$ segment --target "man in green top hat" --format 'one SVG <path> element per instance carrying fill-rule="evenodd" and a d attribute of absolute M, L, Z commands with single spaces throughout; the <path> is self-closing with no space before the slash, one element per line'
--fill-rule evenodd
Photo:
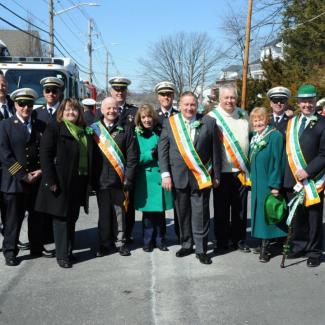
<path fill-rule="evenodd" d="M 308 256 L 307 266 L 314 267 L 320 264 L 322 253 L 322 227 L 323 205 L 324 197 L 322 193 L 322 181 L 317 188 L 318 194 L 314 191 L 308 191 L 308 187 L 307 180 L 315 184 L 318 179 L 319 174 L 324 171 L 325 165 L 325 118 L 315 114 L 315 109 L 317 92 L 315 86 L 310 84 L 304 84 L 298 88 L 297 98 L 300 114 L 293 118 L 288 125 L 287 132 L 287 144 L 286 167 L 284 181 L 284 188 L 286 189 L 288 201 L 295 196 L 297 192 L 304 190 L 305 196 L 304 207 L 299 208 L 293 221 L 293 234 L 291 242 L 291 252 L 288 257 L 294 258 L 304 256 Z M 294 159 L 295 156 L 300 159 Z"/>

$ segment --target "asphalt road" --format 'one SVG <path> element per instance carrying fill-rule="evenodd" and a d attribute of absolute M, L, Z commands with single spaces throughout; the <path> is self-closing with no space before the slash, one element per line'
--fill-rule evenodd
<path fill-rule="evenodd" d="M 62 269 L 57 266 L 55 259 L 28 259 L 28 252 L 20 252 L 21 262 L 18 267 L 5 267 L 3 255 L 0 259 L 0 324 L 16 325 L 61 324 L 99 324 L 112 325 L 129 324 L 133 325 L 166 324 L 263 325 L 325 325 L 325 263 L 314 269 L 307 268 L 305 259 L 289 260 L 285 269 L 280 268 L 281 256 L 274 257 L 268 264 L 259 263 L 257 255 L 250 253 L 246 254 L 236 251 L 213 257 L 213 265 L 201 265 L 194 255 L 183 258 L 176 258 L 175 253 L 179 247 L 174 236 L 172 219 L 168 219 L 168 234 L 169 252 L 155 251 L 151 253 L 143 252 L 141 246 L 141 217 L 137 215 L 135 238 L 136 242 L 132 247 L 132 257 L 123 257 L 116 254 L 95 259 L 97 215 L 95 200 L 91 199 L 92 214 L 88 216 L 81 214 L 77 226 L 76 251 L 78 262 L 70 269 Z M 24 224 L 21 238 L 26 239 L 26 225 Z"/>

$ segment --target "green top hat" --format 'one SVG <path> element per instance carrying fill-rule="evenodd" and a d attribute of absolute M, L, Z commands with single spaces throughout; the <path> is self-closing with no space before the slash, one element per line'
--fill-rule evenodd
<path fill-rule="evenodd" d="M 303 84 L 305 85 L 301 85 L 298 90 L 297 98 L 309 98 L 316 97 L 317 95 L 316 87 L 314 85 L 310 84 Z"/>
<path fill-rule="evenodd" d="M 264 207 L 265 217 L 266 223 L 270 225 L 275 224 L 279 222 L 285 217 L 287 209 L 287 205 L 285 200 L 283 196 L 281 195 L 275 196 L 271 193 L 266 197 Z"/>

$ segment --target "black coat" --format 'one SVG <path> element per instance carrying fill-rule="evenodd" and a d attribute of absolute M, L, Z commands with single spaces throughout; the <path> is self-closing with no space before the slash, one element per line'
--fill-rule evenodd
<path fill-rule="evenodd" d="M 46 105 L 44 106 L 38 107 L 38 108 L 34 110 L 37 118 L 40 120 L 44 121 L 47 124 L 51 122 L 55 122 L 56 118 L 56 114 L 51 115 L 48 111 Z M 57 113 L 57 110 L 56 111 Z"/>
<path fill-rule="evenodd" d="M 22 180 L 30 172 L 40 169 L 39 148 L 42 135 L 45 129 L 45 123 L 33 117 L 33 114 L 31 119 L 32 127 L 32 132 L 30 135 L 21 121 L 15 115 L 0 122 L 0 159 L 2 168 L 1 171 L 1 191 L 7 193 L 25 193 L 29 191 L 31 186 Z"/>
<path fill-rule="evenodd" d="M 134 119 L 138 109 L 138 107 L 132 104 L 125 103 L 119 117 L 119 123 L 123 125 L 128 124 L 134 125 Z"/>
<path fill-rule="evenodd" d="M 15 110 L 14 103 L 7 94 L 6 98 L 7 100 L 7 105 L 8 109 L 13 116 L 15 114 Z M 2 113 L 1 112 L 0 110 L 0 121 L 5 119 Z"/>
<path fill-rule="evenodd" d="M 79 189 L 76 187 L 79 185 L 74 182 L 78 174 L 79 160 L 79 144 L 71 134 L 63 122 L 49 123 L 41 142 L 41 165 L 43 174 L 36 203 L 36 210 L 45 213 L 61 217 L 67 217 L 68 212 L 74 202 L 69 199 L 71 193 Z M 88 161 L 88 185 L 90 182 L 91 175 L 92 153 L 92 141 L 91 137 L 87 135 Z M 88 210 L 89 186 L 86 186 L 82 194 L 81 206 L 84 206 L 86 213 Z M 54 193 L 48 188 L 54 184 L 58 185 L 59 191 Z"/>
<path fill-rule="evenodd" d="M 125 175 L 125 182 L 129 186 L 128 190 L 132 188 L 134 181 L 136 168 L 138 161 L 138 148 L 135 141 L 134 132 L 134 128 L 129 125 L 121 125 L 119 120 L 108 130 L 111 135 L 123 154 L 126 162 Z M 117 188 L 122 189 L 123 185 L 118 174 L 108 160 L 96 143 L 94 145 L 93 168 L 93 182 L 92 184 L 94 189 L 100 189 Z M 118 130 L 119 126 L 123 131 Z"/>
<path fill-rule="evenodd" d="M 286 138 L 286 131 L 288 122 L 290 118 L 285 114 L 279 123 L 277 123 L 274 121 L 274 117 L 272 113 L 270 120 L 270 125 L 274 126 L 277 130 L 281 132 L 284 137 L 285 140 Z"/>
<path fill-rule="evenodd" d="M 175 188 L 180 189 L 186 188 L 190 183 L 193 188 L 199 188 L 193 174 L 187 166 L 182 157 L 179 151 L 170 125 L 170 121 L 166 119 L 164 122 L 163 128 L 158 145 L 158 153 L 161 173 L 170 172 Z M 221 145 L 218 134 L 218 128 L 214 119 L 206 115 L 202 118 L 200 127 L 196 129 L 193 144 L 203 164 L 206 165 L 211 159 L 214 177 L 220 180 L 221 164 Z M 197 113 L 197 121 L 201 116 Z"/>
<path fill-rule="evenodd" d="M 318 115 L 318 119 L 316 123 L 312 126 L 311 121 L 305 128 L 299 139 L 299 143 L 305 160 L 307 164 L 306 171 L 312 179 L 321 171 L 325 168 L 325 118 Z M 292 188 L 295 186 L 296 182 L 292 173 L 290 167 L 288 163 L 288 159 L 286 159 L 286 165 L 284 181 L 284 188 Z"/>
<path fill-rule="evenodd" d="M 162 112 L 161 107 L 156 110 L 158 116 L 158 120 L 161 125 L 162 125 L 164 120 L 168 118 L 168 117 L 165 116 L 163 110 Z M 171 113 L 170 117 L 171 116 L 172 116 L 178 113 L 180 111 L 175 110 L 177 109 L 172 108 Z"/>

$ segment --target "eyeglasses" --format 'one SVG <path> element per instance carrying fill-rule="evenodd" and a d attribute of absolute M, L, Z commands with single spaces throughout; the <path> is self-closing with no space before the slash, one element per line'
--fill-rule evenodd
<path fill-rule="evenodd" d="M 274 97 L 270 99 L 272 100 L 271 101 L 276 104 L 278 103 L 285 104 L 287 101 L 287 99 L 282 97 Z"/>
<path fill-rule="evenodd" d="M 159 95 L 164 97 L 167 96 L 165 97 L 170 97 L 174 94 L 170 92 L 161 92 L 163 93 L 159 93 Z"/>
<path fill-rule="evenodd" d="M 47 93 L 57 94 L 58 93 L 58 89 L 56 88 L 46 88 L 44 89 L 45 93 L 49 94 Z"/>
<path fill-rule="evenodd" d="M 34 103 L 34 101 L 28 100 L 18 100 L 17 103 L 19 107 L 23 107 L 27 106 L 29 107 L 33 107 Z"/>

